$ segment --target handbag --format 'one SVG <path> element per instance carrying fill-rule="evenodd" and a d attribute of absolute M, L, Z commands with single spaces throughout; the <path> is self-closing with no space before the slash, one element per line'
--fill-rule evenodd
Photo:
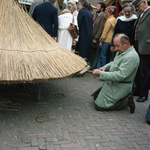
<path fill-rule="evenodd" d="M 70 33 L 73 39 L 76 39 L 78 36 L 78 31 L 77 26 L 73 24 L 74 22 L 74 15 L 73 18 L 72 23 L 70 23 L 69 27 L 67 29 Z"/>

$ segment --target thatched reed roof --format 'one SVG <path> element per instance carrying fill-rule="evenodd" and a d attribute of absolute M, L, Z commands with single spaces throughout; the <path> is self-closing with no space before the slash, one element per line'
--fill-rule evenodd
<path fill-rule="evenodd" d="M 86 66 L 86 62 L 80 57 L 57 44 L 43 29 L 40 25 L 35 22 L 22 8 L 20 8 L 15 0 L 0 0 L 0 37 L 0 80 L 0 84 L 10 83 L 9 84 L 15 83 L 38 82 L 43 81 L 47 81 L 65 77 L 73 74 L 81 70 Z"/>

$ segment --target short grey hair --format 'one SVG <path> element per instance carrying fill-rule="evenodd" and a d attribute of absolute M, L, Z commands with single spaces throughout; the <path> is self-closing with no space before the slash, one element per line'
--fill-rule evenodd
<path fill-rule="evenodd" d="M 131 12 L 134 13 L 135 11 L 135 6 L 133 4 L 129 3 L 125 3 L 122 8 L 123 13 L 124 13 L 124 9 L 127 7 L 131 7 Z"/>
<path fill-rule="evenodd" d="M 48 2 L 52 3 L 52 4 L 56 2 L 56 0 L 44 0 L 44 2 Z"/>
<path fill-rule="evenodd" d="M 75 2 L 73 1 L 68 1 L 68 4 L 71 4 L 74 9 L 77 10 L 77 6 Z"/>
<path fill-rule="evenodd" d="M 83 4 L 83 8 L 84 7 L 88 8 L 88 4 L 87 0 L 79 0 L 78 3 L 80 2 L 82 6 Z"/>

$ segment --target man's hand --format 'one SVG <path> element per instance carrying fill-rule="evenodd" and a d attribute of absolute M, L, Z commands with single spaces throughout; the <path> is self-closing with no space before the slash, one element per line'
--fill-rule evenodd
<path fill-rule="evenodd" d="M 54 37 L 53 38 L 56 42 L 56 37 Z"/>
<path fill-rule="evenodd" d="M 99 45 L 102 49 L 102 42 L 100 42 Z"/>
<path fill-rule="evenodd" d="M 97 41 L 95 40 L 93 40 L 93 43 L 97 43 Z"/>
<path fill-rule="evenodd" d="M 77 41 L 75 40 L 73 40 L 72 44 L 75 45 L 76 45 Z"/>
<path fill-rule="evenodd" d="M 99 68 L 100 71 L 105 71 L 107 69 L 104 67 Z"/>
<path fill-rule="evenodd" d="M 114 46 L 110 46 L 110 50 L 111 52 L 115 52 L 115 47 Z"/>
<path fill-rule="evenodd" d="M 100 74 L 100 70 L 98 69 L 94 69 L 92 75 L 99 76 Z"/>

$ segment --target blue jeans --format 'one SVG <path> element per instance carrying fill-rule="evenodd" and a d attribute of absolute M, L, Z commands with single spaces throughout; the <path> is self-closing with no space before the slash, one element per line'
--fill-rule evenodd
<path fill-rule="evenodd" d="M 99 68 L 104 66 L 105 64 L 106 66 L 107 60 L 107 55 L 110 47 L 110 43 L 102 42 L 102 47 L 99 60 L 98 59 L 97 69 L 99 69 Z"/>

